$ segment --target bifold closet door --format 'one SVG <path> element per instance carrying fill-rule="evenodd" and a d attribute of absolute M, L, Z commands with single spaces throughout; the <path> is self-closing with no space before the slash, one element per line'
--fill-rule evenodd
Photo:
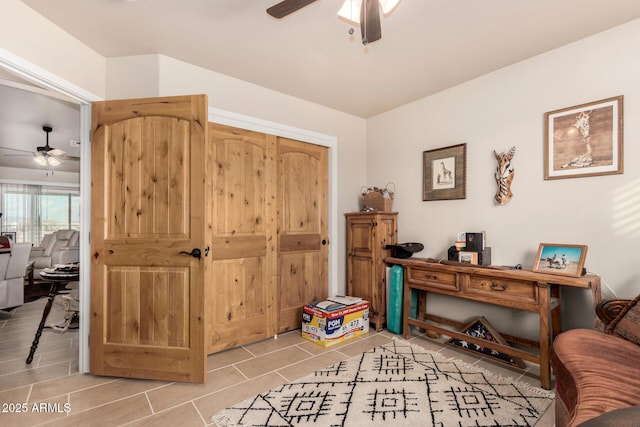
<path fill-rule="evenodd" d="M 209 269 L 206 274 L 209 291 L 205 306 L 208 323 L 208 353 L 264 339 L 275 335 L 276 316 L 275 305 L 275 291 L 277 286 L 276 215 L 276 137 L 264 134 L 210 123 L 207 168 L 207 191 L 204 197 L 207 201 L 208 227 L 212 233 Z"/>
<path fill-rule="evenodd" d="M 301 325 L 302 306 L 309 302 L 325 299 L 328 295 L 328 247 L 329 243 L 328 230 L 328 148 L 321 146 L 278 137 L 277 164 L 278 183 L 277 188 L 278 210 L 278 271 L 279 283 L 277 295 L 278 311 L 278 332 L 299 329 Z"/>
<path fill-rule="evenodd" d="M 301 327 L 302 306 L 310 301 L 326 297 L 328 290 L 328 206 L 327 202 L 328 180 L 327 147 L 281 138 L 266 134 L 210 123 L 206 184 L 207 224 L 212 233 L 209 264 L 206 272 L 208 292 L 206 304 L 208 331 L 208 353 L 264 339 L 279 333 Z"/>

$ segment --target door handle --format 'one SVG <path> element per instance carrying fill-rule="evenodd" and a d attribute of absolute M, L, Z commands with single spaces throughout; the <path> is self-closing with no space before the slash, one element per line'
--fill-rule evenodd
<path fill-rule="evenodd" d="M 191 256 L 198 259 L 201 259 L 201 250 L 198 248 L 194 248 L 191 252 L 181 251 L 178 253 L 181 254 L 189 255 Z"/>

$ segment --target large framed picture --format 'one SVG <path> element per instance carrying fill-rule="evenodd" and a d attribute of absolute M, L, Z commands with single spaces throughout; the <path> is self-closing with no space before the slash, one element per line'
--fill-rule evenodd
<path fill-rule="evenodd" d="M 534 265 L 533 271 L 543 273 L 575 277 L 581 277 L 587 251 L 587 245 L 560 244 L 540 243 Z"/>
<path fill-rule="evenodd" d="M 616 174 L 623 174 L 623 96 L 615 97 L 545 113 L 545 129 L 544 180 Z"/>
<path fill-rule="evenodd" d="M 423 152 L 423 201 L 462 199 L 466 199 L 466 143 L 450 146 Z"/>

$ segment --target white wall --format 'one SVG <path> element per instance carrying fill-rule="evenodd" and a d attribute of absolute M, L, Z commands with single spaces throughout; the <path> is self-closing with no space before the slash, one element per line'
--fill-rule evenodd
<path fill-rule="evenodd" d="M 18 56 L 22 59 L 29 62 L 98 96 L 103 96 L 105 87 L 105 58 L 101 56 L 43 17 L 18 0 L 2 0 L 0 7 L 0 47 Z"/>
<path fill-rule="evenodd" d="M 640 112 L 640 59 L 637 54 L 640 49 L 640 19 L 625 25 L 508 67 L 440 93 L 374 117 L 367 121 L 367 181 L 369 185 L 384 185 L 391 180 L 398 187 L 393 209 L 399 211 L 399 240 L 425 243 L 422 257 L 446 258 L 446 249 L 453 244 L 458 231 L 487 231 L 493 264 L 532 267 L 539 242 L 588 244 L 586 267 L 599 275 L 621 297 L 636 296 L 640 288 L 640 273 L 635 249 L 640 246 L 640 188 L 640 170 L 636 166 L 640 153 L 638 119 Z M 544 181 L 543 174 L 544 112 L 624 94 L 624 149 L 625 173 L 620 175 Z M 467 142 L 467 195 L 465 200 L 422 202 L 422 151 Z M 493 201 L 496 185 L 493 177 L 497 164 L 492 151 L 505 151 L 516 146 L 512 201 L 501 207 Z M 565 292 L 567 327 L 592 327 L 593 313 L 588 291 Z M 451 302 L 444 302 L 440 310 L 451 312 Z M 498 321 L 508 321 L 513 314 L 507 314 Z"/>
<path fill-rule="evenodd" d="M 106 62 L 106 99 L 120 99 L 141 98 L 158 96 L 159 88 L 159 55 L 144 55 L 124 57 L 109 58 Z"/>

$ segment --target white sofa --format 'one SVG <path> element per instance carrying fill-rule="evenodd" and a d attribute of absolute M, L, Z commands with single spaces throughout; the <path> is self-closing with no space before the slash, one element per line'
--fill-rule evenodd
<path fill-rule="evenodd" d="M 31 247 L 31 243 L 11 243 L 11 252 L 0 253 L 0 310 L 7 310 L 24 304 L 24 278 L 29 258 Z"/>
<path fill-rule="evenodd" d="M 58 264 L 74 263 L 79 261 L 79 231 L 68 229 L 66 230 L 59 230 L 44 236 L 39 246 L 34 246 L 31 250 L 30 259 L 34 261 L 34 277 L 39 279 L 39 273 L 45 269 L 52 267 Z"/>

